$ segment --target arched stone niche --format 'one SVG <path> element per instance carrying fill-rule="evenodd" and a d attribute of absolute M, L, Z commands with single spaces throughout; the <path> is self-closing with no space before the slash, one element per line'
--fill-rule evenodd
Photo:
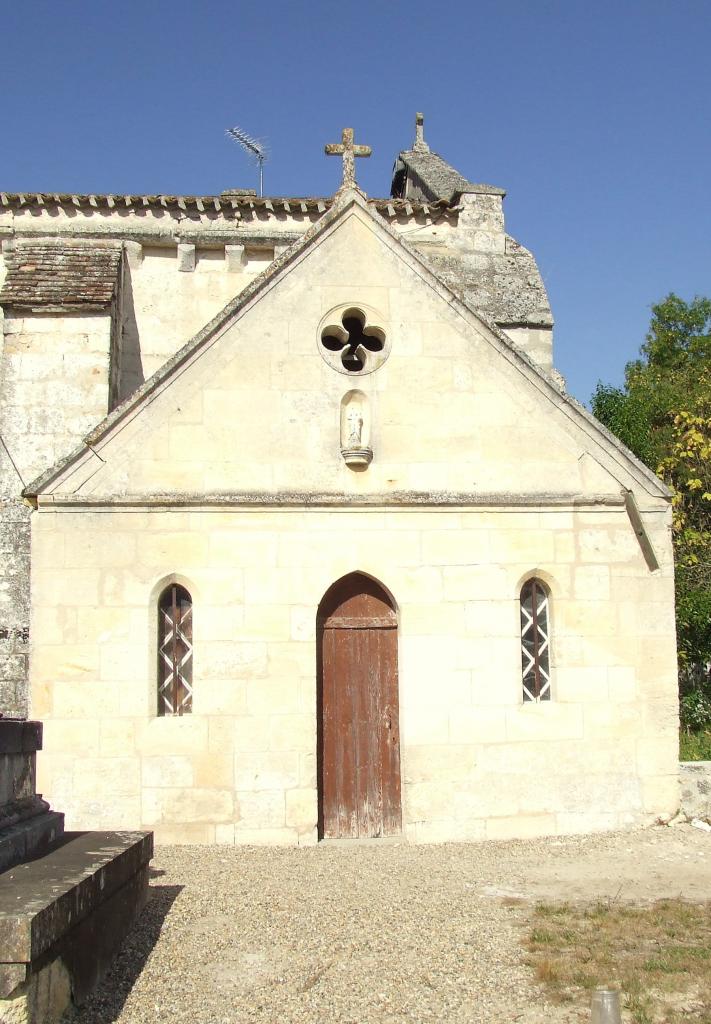
<path fill-rule="evenodd" d="M 346 393 L 341 400 L 340 417 L 340 431 L 341 453 L 347 465 L 356 468 L 365 468 L 370 464 L 373 454 L 370 442 L 371 432 L 371 420 L 369 400 L 362 391 L 355 389 Z"/>

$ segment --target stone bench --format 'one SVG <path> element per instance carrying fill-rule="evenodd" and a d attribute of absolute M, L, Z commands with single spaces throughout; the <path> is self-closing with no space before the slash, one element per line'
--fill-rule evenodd
<path fill-rule="evenodd" d="M 131 832 L 67 833 L 57 846 L 45 855 L 9 869 L 0 875 L 0 1021 L 20 1021 L 30 1024 L 54 1024 L 71 1003 L 81 1004 L 106 970 L 147 898 L 149 862 L 153 852 L 153 833 Z"/>

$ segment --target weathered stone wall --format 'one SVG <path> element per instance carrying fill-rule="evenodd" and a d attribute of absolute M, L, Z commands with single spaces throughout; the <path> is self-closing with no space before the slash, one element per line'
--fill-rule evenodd
<path fill-rule="evenodd" d="M 27 658 L 29 634 L 29 507 L 21 498 L 22 487 L 76 447 L 90 428 L 108 411 L 111 316 L 14 316 L 6 311 L 3 323 L 3 347 L 0 371 L 0 433 L 4 442 L 0 446 L 0 712 L 23 717 L 27 712 Z"/>
<path fill-rule="evenodd" d="M 27 715 L 27 691 L 29 636 L 30 509 L 15 496 L 6 493 L 0 496 L 0 710 L 4 715 L 23 717 Z"/>
<path fill-rule="evenodd" d="M 680 766 L 681 812 L 689 818 L 696 818 L 711 823 L 711 761 L 699 761 L 697 762 L 682 762 Z"/>
<path fill-rule="evenodd" d="M 0 711 L 7 715 L 23 715 L 26 710 L 27 665 L 29 626 L 29 509 L 17 498 L 22 485 L 13 467 L 5 447 L 5 426 L 0 412 L 0 531 Z M 4 313 L 0 306 L 0 410 L 4 388 L 4 361 L 5 341 L 3 327 Z M 5 279 L 5 260 L 0 252 L 0 289 Z"/>
<path fill-rule="evenodd" d="M 459 217 L 460 231 L 455 241 L 455 247 L 482 252 L 505 252 L 505 243 L 506 237 L 504 229 L 503 198 L 499 195 L 483 194 L 463 194 L 459 200 L 461 211 Z"/>

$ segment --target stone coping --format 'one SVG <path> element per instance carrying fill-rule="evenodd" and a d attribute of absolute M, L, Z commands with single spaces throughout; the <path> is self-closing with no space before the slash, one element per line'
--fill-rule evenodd
<path fill-rule="evenodd" d="M 16 753 L 33 753 L 42 748 L 42 723 L 38 721 L 0 718 L 0 755 Z"/>
<path fill-rule="evenodd" d="M 65 507 L 72 509 L 87 507 L 129 508 L 136 507 L 162 508 L 167 507 L 183 507 L 192 509 L 229 507 L 288 509 L 326 508 L 347 511 L 357 508 L 387 509 L 391 507 L 404 508 L 437 507 L 461 509 L 482 509 L 508 507 L 541 509 L 552 507 L 594 509 L 600 506 L 621 507 L 626 503 L 621 493 L 539 492 L 501 492 L 497 493 L 394 491 L 363 493 L 287 491 L 275 492 L 153 492 L 149 494 L 120 494 L 104 496 L 78 494 L 42 494 L 37 501 L 37 505 L 54 509 Z M 24 493 L 28 498 L 35 495 L 29 486 Z"/>
<path fill-rule="evenodd" d="M 7 870 L 0 877 L 0 963 L 32 963 L 135 876 L 151 859 L 153 852 L 153 834 L 149 832 L 80 832 L 66 834 L 63 841 L 45 856 Z"/>

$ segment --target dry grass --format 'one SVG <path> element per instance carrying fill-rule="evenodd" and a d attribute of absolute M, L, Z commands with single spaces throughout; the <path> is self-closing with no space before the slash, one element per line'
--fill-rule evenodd
<path fill-rule="evenodd" d="M 589 906 L 562 904 L 539 904 L 535 909 L 527 942 L 528 964 L 533 967 L 540 982 L 545 985 L 548 995 L 561 1002 L 568 1001 L 589 1005 L 591 990 L 600 985 L 616 986 L 623 992 L 623 1003 L 636 1024 L 711 1024 L 711 904 L 698 905 L 676 900 L 664 900 L 649 906 L 630 906 L 617 901 Z"/>

